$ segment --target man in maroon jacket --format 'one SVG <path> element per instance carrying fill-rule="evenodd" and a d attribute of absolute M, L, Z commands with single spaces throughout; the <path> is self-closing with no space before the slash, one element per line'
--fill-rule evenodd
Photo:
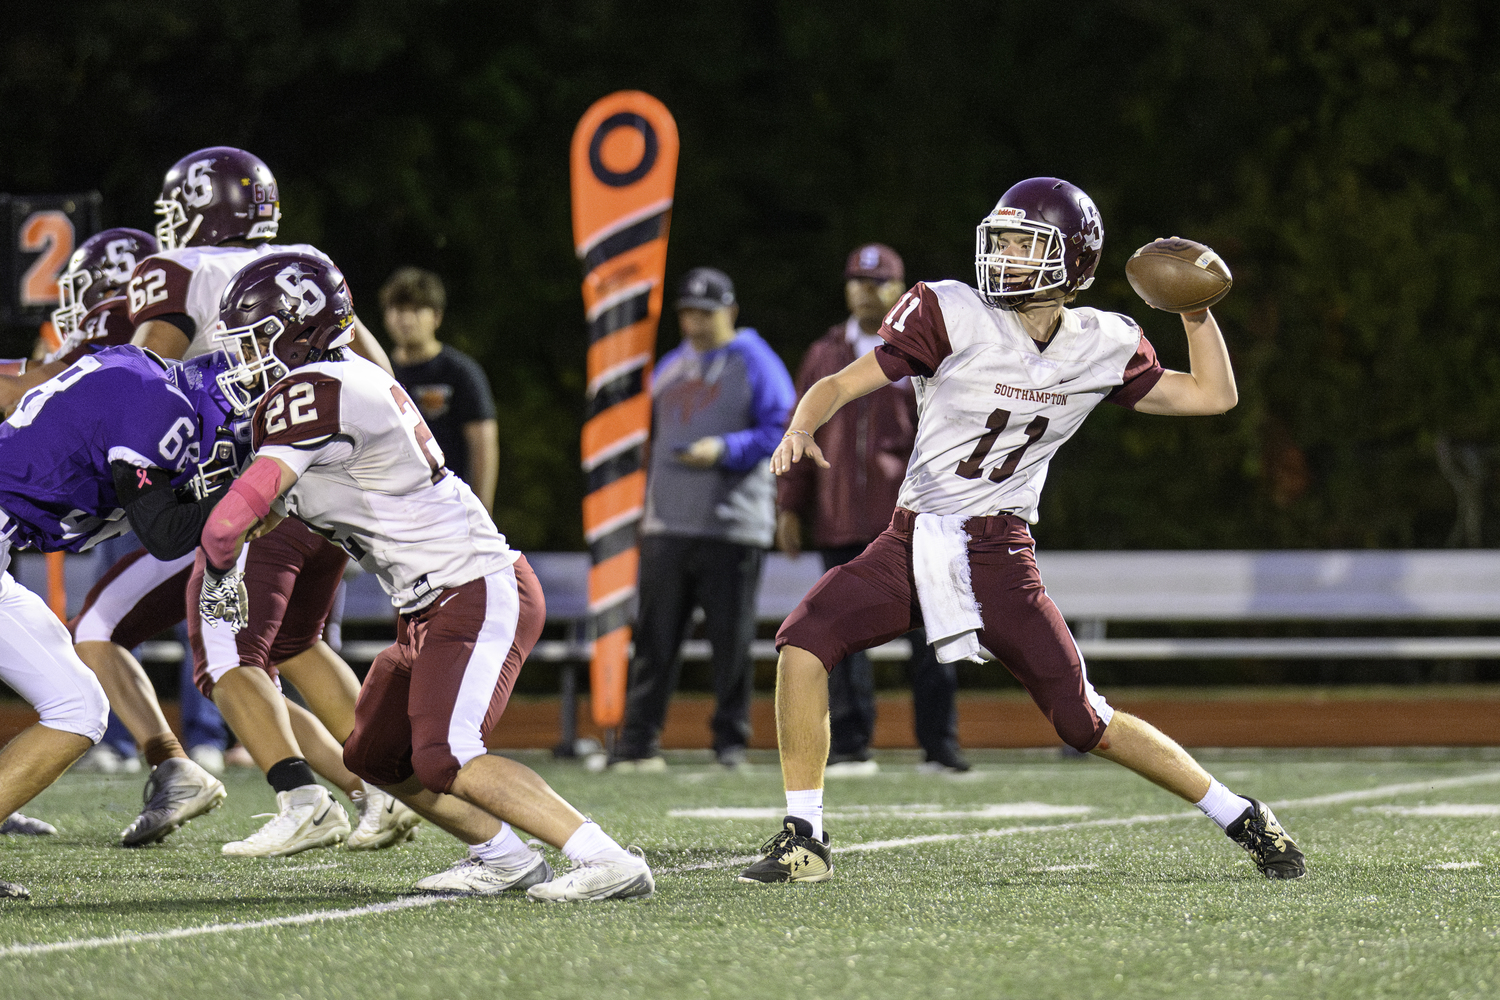
<path fill-rule="evenodd" d="M 777 548 L 793 556 L 803 549 L 803 523 L 809 523 L 812 546 L 820 550 L 826 570 L 853 559 L 888 526 L 914 442 L 917 417 L 915 393 L 908 379 L 902 379 L 863 397 L 836 413 L 816 434 L 816 440 L 831 465 L 825 470 L 810 462 L 797 463 L 778 480 Z M 849 256 L 845 270 L 845 297 L 851 315 L 810 346 L 796 378 L 798 399 L 822 377 L 834 374 L 883 342 L 878 333 L 885 315 L 905 289 L 903 262 L 893 249 L 874 242 L 860 247 Z M 869 752 L 876 712 L 873 672 L 867 654 L 859 651 L 835 666 L 829 676 L 830 732 L 830 773 L 874 769 Z M 913 693 L 916 734 L 930 764 L 943 769 L 968 770 L 956 741 L 955 676 L 953 664 L 939 664 L 919 632 L 914 632 Z"/>

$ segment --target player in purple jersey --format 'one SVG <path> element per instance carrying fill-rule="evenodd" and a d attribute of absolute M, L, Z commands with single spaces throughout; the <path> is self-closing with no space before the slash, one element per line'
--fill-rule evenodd
<path fill-rule="evenodd" d="M 126 345 L 88 355 L 25 394 L 11 416 L 0 424 L 0 570 L 8 566 L 12 546 L 27 546 L 45 551 L 82 551 L 129 525 L 149 548 L 167 558 L 192 552 L 205 519 L 217 498 L 179 498 L 177 488 L 192 474 L 203 430 L 194 387 L 173 382 L 160 358 Z M 108 704 L 100 683 L 74 652 L 69 634 L 40 599 L 0 571 L 0 677 L 36 709 L 41 719 L 0 750 L 0 816 L 7 816 L 52 783 L 103 734 Z M 130 401 L 130 419 L 121 418 L 120 400 Z"/>

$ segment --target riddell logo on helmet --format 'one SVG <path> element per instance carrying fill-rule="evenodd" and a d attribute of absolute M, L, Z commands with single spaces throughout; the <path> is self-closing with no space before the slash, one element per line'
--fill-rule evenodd
<path fill-rule="evenodd" d="M 1027 214 L 1025 210 L 1020 208 L 1006 206 L 996 208 L 993 215 L 1000 217 L 1021 219 L 1025 219 Z"/>

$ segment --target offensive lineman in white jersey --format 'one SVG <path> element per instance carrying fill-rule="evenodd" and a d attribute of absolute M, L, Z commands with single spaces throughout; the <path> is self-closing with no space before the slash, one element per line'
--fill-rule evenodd
<path fill-rule="evenodd" d="M 351 726 L 358 683 L 351 670 L 319 639 L 347 558 L 296 523 L 259 542 L 252 554 L 250 578 L 283 600 L 263 600 L 250 628 L 224 641 L 204 641 L 191 575 L 193 556 L 164 563 L 141 550 L 122 559 L 94 587 L 73 626 L 78 653 L 99 676 L 118 715 L 145 748 L 152 770 L 142 814 L 122 832 L 122 843 L 131 847 L 157 842 L 206 805 L 206 791 L 219 784 L 189 762 L 166 724 L 146 674 L 128 650 L 140 627 L 169 628 L 188 614 L 195 683 L 223 712 L 276 791 L 301 788 L 327 795 L 313 779 L 307 765 L 343 789 L 360 808 L 361 824 L 351 832 L 341 807 L 332 812 L 342 824 L 311 839 L 253 837 L 230 845 L 227 854 L 280 855 L 344 840 L 351 849 L 377 849 L 403 841 L 418 818 L 378 791 L 368 788 L 342 764 L 340 740 Z M 215 351 L 210 332 L 218 319 L 218 299 L 234 274 L 252 261 L 289 248 L 272 243 L 280 228 L 279 190 L 270 169 L 253 154 L 225 146 L 191 152 L 167 170 L 157 204 L 159 252 L 137 262 L 125 292 L 135 343 L 171 360 Z M 267 679 L 279 670 L 294 680 L 314 711 L 287 702 Z M 248 439 L 228 449 L 229 459 L 215 459 L 213 443 L 204 450 L 206 470 L 233 475 L 233 458 L 248 452 Z M 384 365 L 385 354 L 356 319 L 356 348 Z M 290 248 L 323 257 L 309 245 Z"/>
<path fill-rule="evenodd" d="M 1098 403 L 1107 400 L 1147 413 L 1182 415 L 1222 414 L 1238 401 L 1233 372 L 1218 326 L 1208 311 L 1183 315 L 1192 372 L 1165 371 L 1139 328 L 1125 316 L 1065 305 L 1091 282 L 1103 242 L 1102 220 L 1089 196 L 1057 178 L 1031 178 L 1012 187 L 977 228 L 976 289 L 959 282 L 919 283 L 895 303 L 880 332 L 886 343 L 808 390 L 771 462 L 778 475 L 803 459 L 827 465 L 811 434 L 840 407 L 900 377 L 913 377 L 920 405 L 917 437 L 891 526 L 856 559 L 825 574 L 778 631 L 777 724 L 787 802 L 783 830 L 765 844 L 763 857 L 740 875 L 742 883 L 823 881 L 833 874 L 828 835 L 822 829 L 823 770 L 828 751 L 827 669 L 853 650 L 869 648 L 905 633 L 921 618 L 942 662 L 1000 660 L 1020 680 L 1068 746 L 1115 761 L 1199 807 L 1247 851 L 1266 878 L 1295 879 L 1306 873 L 1303 855 L 1264 804 L 1229 792 L 1172 740 L 1139 718 L 1114 710 L 1090 685 L 1079 650 L 1037 575 L 1031 532 L 1050 459 Z"/>
<path fill-rule="evenodd" d="M 343 759 L 355 773 L 390 792 L 470 846 L 470 854 L 454 868 L 417 883 L 423 890 L 491 893 L 524 888 L 533 899 L 555 902 L 650 896 L 655 886 L 644 858 L 626 851 L 557 795 L 538 775 L 519 763 L 488 754 L 483 739 L 499 720 L 525 657 L 540 635 L 545 618 L 544 596 L 524 556 L 510 548 L 469 488 L 443 466 L 443 456 L 416 408 L 399 384 L 375 365 L 337 350 L 347 340 L 353 309 L 342 274 L 321 258 L 288 253 L 262 258 L 238 275 L 224 294 L 219 340 L 242 361 L 220 381 L 227 393 L 257 404 L 252 429 L 258 456 L 215 509 L 202 535 L 205 617 L 235 624 L 261 595 L 246 592 L 235 565 L 246 536 L 267 525 L 275 504 L 339 543 L 377 577 L 399 611 L 397 642 L 377 657 L 363 685 Z M 512 822 L 563 851 L 576 867 L 556 879 L 542 855 L 526 846 L 511 828 Z"/>

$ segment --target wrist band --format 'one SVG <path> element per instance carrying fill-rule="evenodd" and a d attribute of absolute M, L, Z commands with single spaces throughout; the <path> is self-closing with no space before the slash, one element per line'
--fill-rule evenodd
<path fill-rule="evenodd" d="M 795 434 L 799 434 L 808 437 L 811 441 L 813 438 L 813 434 L 803 430 L 797 429 L 787 430 L 783 437 L 789 437 Z"/>

